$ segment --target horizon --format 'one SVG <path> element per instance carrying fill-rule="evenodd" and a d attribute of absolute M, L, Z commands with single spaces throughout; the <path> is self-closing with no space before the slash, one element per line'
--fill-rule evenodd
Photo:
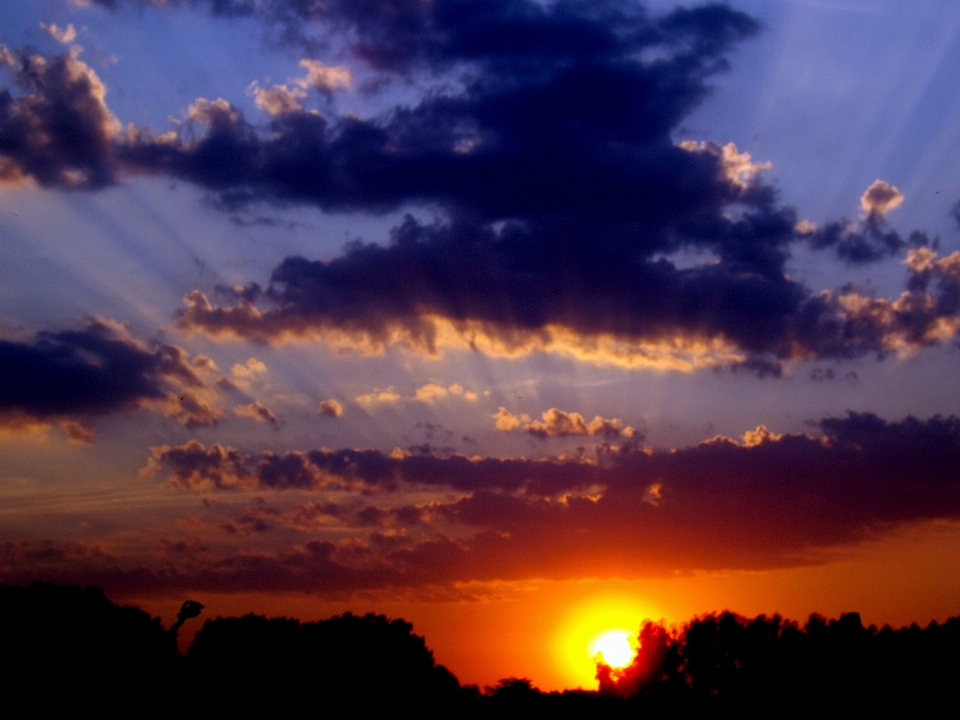
<path fill-rule="evenodd" d="M 605 632 L 636 632 L 645 620 L 671 625 L 727 609 L 744 617 L 861 614 L 866 625 L 923 626 L 960 614 L 960 346 L 960 84 L 960 7 L 945 0 L 668 2 L 661 0 L 419 0 L 301 3 L 290 0 L 15 0 L 0 7 L 0 584 L 43 582 L 102 586 L 111 600 L 136 604 L 170 624 L 185 596 L 203 602 L 209 616 L 253 613 L 312 621 L 349 611 L 403 617 L 463 684 L 492 685 L 504 677 L 525 677 L 545 691 L 596 685 L 591 645 Z"/>

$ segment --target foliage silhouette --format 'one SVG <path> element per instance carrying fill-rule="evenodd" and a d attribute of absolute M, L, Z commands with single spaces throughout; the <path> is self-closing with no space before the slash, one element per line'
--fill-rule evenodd
<path fill-rule="evenodd" d="M 412 624 L 371 614 L 361 617 L 348 613 L 324 621 L 305 623 L 286 618 L 267 618 L 255 615 L 208 620 L 197 634 L 188 654 L 193 675 L 216 688 L 215 706 L 248 710 L 254 706 L 272 710 L 303 705 L 300 690 L 315 696 L 324 703 L 338 703 L 355 711 L 394 710 L 404 707 L 438 711 L 458 704 L 464 696 L 457 679 L 445 668 L 436 664 L 422 637 L 412 634 Z"/>
<path fill-rule="evenodd" d="M 176 652 L 176 630 L 203 607 L 187 600 L 169 631 L 140 608 L 113 605 L 98 588 L 35 583 L 28 588 L 0 586 L 0 640 L 4 665 L 0 684 L 10 704 L 29 700 L 34 710 L 94 707 L 104 711 L 153 715 L 170 712 L 191 716 L 299 711 L 312 704 L 321 712 L 334 708 L 360 714 L 410 712 L 429 717 L 512 717 L 549 716 L 663 717 L 728 711 L 748 716 L 825 712 L 890 714 L 893 710 L 924 714 L 959 699 L 960 618 L 903 629 L 864 627 L 857 612 L 830 621 L 815 614 L 803 626 L 776 615 L 748 619 L 729 612 L 702 616 L 676 628 L 647 621 L 640 630 L 638 656 L 621 671 L 598 665 L 599 691 L 540 692 L 528 679 L 508 678 L 485 690 L 462 685 L 435 658 L 410 623 L 370 614 L 361 617 L 349 613 L 316 623 L 254 615 L 206 620 L 185 656 Z"/>
<path fill-rule="evenodd" d="M 171 627 L 169 632 L 176 637 L 180 628 L 189 619 L 198 617 L 204 608 L 202 604 L 196 601 L 186 600 L 182 605 L 180 610 L 177 615 L 177 620 Z"/>
<path fill-rule="evenodd" d="M 124 708 L 130 703 L 138 704 L 172 679 L 179 659 L 174 636 L 164 629 L 161 622 L 139 608 L 117 606 L 110 602 L 99 588 L 34 583 L 29 588 L 0 586 L 0 647 L 3 653 L 2 685 L 7 704 L 15 706 L 17 700 L 29 701 L 36 710 L 66 706 L 81 707 L 95 701 L 100 707 Z"/>
<path fill-rule="evenodd" d="M 848 613 L 833 621 L 813 614 L 804 627 L 775 615 L 749 619 L 727 612 L 700 617 L 673 631 L 651 623 L 645 624 L 640 635 L 640 649 L 632 664 L 619 672 L 601 665 L 598 669 L 600 693 L 620 697 L 651 712 L 658 708 L 712 710 L 727 709 L 750 714 L 770 713 L 788 702 L 790 711 L 844 710 L 860 713 L 867 711 L 886 713 L 893 707 L 907 708 L 914 712 L 959 699 L 956 678 L 960 672 L 960 618 L 952 618 L 941 625 L 934 621 L 923 631 L 916 624 L 903 629 L 864 627 L 858 613 Z"/>

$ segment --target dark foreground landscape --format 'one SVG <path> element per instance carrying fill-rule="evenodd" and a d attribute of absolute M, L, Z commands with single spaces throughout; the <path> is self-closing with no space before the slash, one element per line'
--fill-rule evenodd
<path fill-rule="evenodd" d="M 173 712 L 180 716 L 293 712 L 322 715 L 416 712 L 421 716 L 585 715 L 670 717 L 722 710 L 778 716 L 807 712 L 924 711 L 957 700 L 960 687 L 960 618 L 900 629 L 864 627 L 857 612 L 830 621 L 814 615 L 803 625 L 774 616 L 749 619 L 728 613 L 699 617 L 676 629 L 648 622 L 640 630 L 641 650 L 630 666 L 621 671 L 598 666 L 599 690 L 542 693 L 522 678 L 503 679 L 494 687 L 463 686 L 433 655 L 409 623 L 371 614 L 361 617 L 349 613 L 319 622 L 257 616 L 206 619 L 186 654 L 177 652 L 176 634 L 183 622 L 194 622 L 199 609 L 186 603 L 179 622 L 169 629 L 140 608 L 114 605 L 98 588 L 35 583 L 28 588 L 0 586 L 0 646 L 3 652 L 2 692 L 6 703 L 44 709 L 80 709 L 154 716 Z"/>

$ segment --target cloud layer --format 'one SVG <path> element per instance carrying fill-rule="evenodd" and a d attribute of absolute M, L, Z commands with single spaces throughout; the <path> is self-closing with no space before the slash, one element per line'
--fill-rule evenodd
<path fill-rule="evenodd" d="M 31 341 L 0 340 L 0 428 L 24 429 L 56 422 L 74 439 L 88 440 L 93 437 L 87 423 L 101 415 L 140 408 L 156 410 L 190 427 L 213 425 L 221 414 L 214 403 L 216 392 L 205 379 L 213 363 L 202 356 L 191 358 L 179 347 L 158 343 L 148 345 L 130 336 L 122 326 L 100 319 L 92 321 L 85 329 L 38 333 Z"/>
<path fill-rule="evenodd" d="M 738 441 L 720 437 L 690 447 L 667 450 L 599 447 L 596 457 L 543 460 L 476 458 L 368 450 L 323 450 L 276 455 L 270 452 L 248 454 L 229 448 L 195 443 L 154 448 L 150 468 L 185 490 L 231 490 L 247 500 L 238 512 L 216 503 L 210 506 L 222 538 L 276 535 L 273 547 L 286 549 L 233 556 L 185 547 L 179 571 L 164 579 L 151 570 L 142 582 L 159 592 L 167 581 L 171 587 L 346 590 L 437 585 L 474 580 L 655 575 L 679 570 L 783 567 L 816 561 L 824 550 L 882 536 L 908 523 L 960 519 L 960 419 L 952 417 L 888 422 L 869 414 L 851 414 L 818 422 L 816 435 L 779 435 L 759 426 Z M 64 552 L 63 569 L 122 562 L 97 554 Z M 27 546 L 9 549 L 8 573 L 40 551 Z M 408 493 L 418 488 L 434 497 L 411 504 Z M 140 582 L 118 570 L 113 583 Z M 214 544 L 209 536 L 190 547 L 204 548 Z"/>
<path fill-rule="evenodd" d="M 726 66 L 734 47 L 759 29 L 752 18 L 717 3 L 655 16 L 636 3 L 614 1 L 543 4 L 528 0 L 408 1 L 385 8 L 378 3 L 251 1 L 209 4 L 214 15 L 255 15 L 271 27 L 331 34 L 345 43 L 343 66 L 304 58 L 305 76 L 270 88 L 250 86 L 268 121 L 259 125 L 224 98 L 195 100 L 176 132 L 159 133 L 131 125 L 123 130 L 104 103 L 105 87 L 74 51 L 55 59 L 5 50 L 3 56 L 21 93 L 0 99 L 0 156 L 7 179 L 31 178 L 44 185 L 89 189 L 107 186 L 126 174 L 159 174 L 188 180 L 212 192 L 224 208 L 259 201 L 312 204 L 324 210 L 376 213 L 417 205 L 436 209 L 436 223 L 407 219 L 384 245 L 356 243 L 329 263 L 290 256 L 273 271 L 268 287 L 223 288 L 231 303 L 217 306 L 200 290 L 190 294 L 178 325 L 184 331 L 268 341 L 321 338 L 335 345 L 373 353 L 396 344 L 434 353 L 448 346 L 510 357 L 543 349 L 597 362 L 685 369 L 733 364 L 775 373 L 783 360 L 858 356 L 943 342 L 956 334 L 955 282 L 940 274 L 936 293 L 925 292 L 915 276 L 900 300 L 877 300 L 855 289 L 817 294 L 784 272 L 795 243 L 831 250 L 848 263 L 864 263 L 932 245 L 921 232 L 902 237 L 884 219 L 904 198 L 895 186 L 877 179 L 862 196 L 862 222 L 840 221 L 817 228 L 780 202 L 760 174 L 767 167 L 731 144 L 673 139 L 682 122 L 709 92 L 709 78 Z M 306 107 L 306 89 L 346 89 L 355 81 L 352 63 L 379 79 L 365 93 L 403 76 L 422 91 L 420 99 L 365 117 Z M 676 261 L 676 253 L 698 253 L 706 260 L 691 267 Z"/>

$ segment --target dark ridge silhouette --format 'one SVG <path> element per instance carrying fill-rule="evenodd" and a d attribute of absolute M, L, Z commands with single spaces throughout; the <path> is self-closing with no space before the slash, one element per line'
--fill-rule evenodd
<path fill-rule="evenodd" d="M 939 707 L 954 707 L 960 691 L 960 617 L 921 628 L 864 627 L 857 612 L 830 621 L 813 614 L 804 626 L 776 615 L 750 619 L 727 612 L 699 617 L 677 628 L 647 621 L 640 630 L 638 656 L 623 670 L 597 665 L 597 691 L 540 692 L 528 679 L 512 677 L 484 690 L 464 685 L 439 664 L 410 623 L 372 614 L 361 617 L 349 613 L 316 623 L 254 615 L 206 620 L 185 656 L 176 651 L 176 631 L 203 608 L 198 602 L 186 601 L 169 631 L 142 609 L 112 604 L 98 588 L 35 583 L 28 588 L 0 586 L 0 646 L 4 652 L 0 684 L 8 704 L 30 703 L 35 710 L 93 708 L 132 715 L 241 716 L 316 708 L 317 712 L 343 711 L 355 715 L 414 713 L 422 717 L 669 717 L 724 713 L 763 717 L 818 713 L 884 716 L 895 710 L 925 717 Z"/>

